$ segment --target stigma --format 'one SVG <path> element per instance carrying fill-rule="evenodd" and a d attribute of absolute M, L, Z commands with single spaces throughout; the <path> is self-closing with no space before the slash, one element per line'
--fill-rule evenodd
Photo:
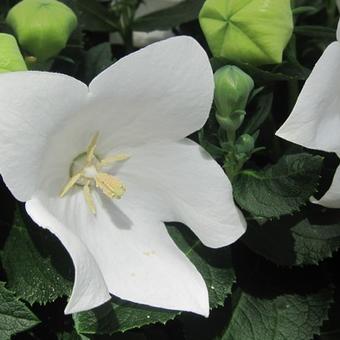
<path fill-rule="evenodd" d="M 114 156 L 110 156 L 100 159 L 96 153 L 97 143 L 99 133 L 97 132 L 92 138 L 88 146 L 86 151 L 81 153 L 73 159 L 70 168 L 70 178 L 59 194 L 60 198 L 64 197 L 70 190 L 76 186 L 82 188 L 84 199 L 91 213 L 96 214 L 96 207 L 93 199 L 92 192 L 94 188 L 100 189 L 101 192 L 110 199 L 120 199 L 125 193 L 126 189 L 122 181 L 118 178 L 104 171 L 104 168 L 112 166 L 117 162 L 125 161 L 130 157 L 122 153 Z"/>

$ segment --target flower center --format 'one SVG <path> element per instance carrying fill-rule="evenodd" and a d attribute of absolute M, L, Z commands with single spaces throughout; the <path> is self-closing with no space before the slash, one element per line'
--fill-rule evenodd
<path fill-rule="evenodd" d="M 120 154 L 113 156 L 109 156 L 103 159 L 101 159 L 95 154 L 99 133 L 96 133 L 91 140 L 86 152 L 81 153 L 73 159 L 70 168 L 70 179 L 61 191 L 60 196 L 62 198 L 75 186 L 82 187 L 84 198 L 90 210 L 94 214 L 96 214 L 96 209 L 91 192 L 94 187 L 101 189 L 102 193 L 112 199 L 114 198 L 119 199 L 123 196 L 126 190 L 125 186 L 118 178 L 103 171 L 103 169 L 112 166 L 117 162 L 126 160 L 130 157 L 124 154 Z"/>

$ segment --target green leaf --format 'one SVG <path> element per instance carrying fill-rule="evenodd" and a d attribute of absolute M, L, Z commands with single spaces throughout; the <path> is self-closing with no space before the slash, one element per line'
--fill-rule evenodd
<path fill-rule="evenodd" d="M 30 226 L 26 224 L 18 211 L 16 211 L 15 221 L 5 245 L 2 256 L 3 264 L 7 275 L 9 288 L 15 292 L 17 296 L 32 304 L 36 302 L 42 304 L 53 301 L 57 298 L 65 295 L 69 295 L 73 284 L 64 276 L 72 277 L 72 272 L 73 267 L 64 250 L 56 239 L 48 232 L 36 226 Z"/>
<path fill-rule="evenodd" d="M 196 237 L 186 228 L 182 225 L 177 226 L 168 226 L 168 231 L 178 246 L 198 269 L 202 275 L 208 287 L 211 308 L 223 305 L 226 297 L 231 293 L 232 286 L 235 281 L 235 274 L 232 268 L 229 248 L 225 248 L 220 250 L 216 250 L 204 247 Z M 91 334 L 110 334 L 121 331 L 126 331 L 138 327 L 159 322 L 164 324 L 169 320 L 174 319 L 180 312 L 176 311 L 172 311 L 135 304 L 116 299 L 91 311 L 82 313 L 75 314 L 74 317 L 76 328 L 78 333 Z"/>
<path fill-rule="evenodd" d="M 270 299 L 258 298 L 244 292 L 239 293 L 235 302 L 231 319 L 229 324 L 220 340 L 237 340 L 241 339 L 254 340 L 312 340 L 314 334 L 320 334 L 320 328 L 323 323 L 328 317 L 328 312 L 332 299 L 332 291 L 329 289 L 324 289 L 315 294 L 301 295 L 283 295 Z"/>
<path fill-rule="evenodd" d="M 59 340 L 148 340 L 144 334 L 132 331 L 124 333 L 119 333 L 112 335 L 103 336 L 89 335 L 87 336 L 82 334 L 80 335 L 76 333 L 76 331 L 72 332 L 74 333 L 62 333 L 57 335 L 58 339 Z"/>
<path fill-rule="evenodd" d="M 296 15 L 306 14 L 307 15 L 312 15 L 318 12 L 318 9 L 316 7 L 310 6 L 300 6 L 302 7 L 297 7 L 293 9 L 293 14 Z"/>
<path fill-rule="evenodd" d="M 319 156 L 314 156 L 304 153 L 292 155 L 286 155 L 281 158 L 278 163 L 263 170 L 245 170 L 239 175 L 234 184 L 234 195 L 236 200 L 240 207 L 256 217 L 272 218 L 287 214 L 291 214 L 299 210 L 301 206 L 305 205 L 311 196 L 316 192 L 320 174 L 323 158 Z"/>
<path fill-rule="evenodd" d="M 306 25 L 307 26 L 296 26 L 294 30 L 296 34 L 313 38 L 326 39 L 330 41 L 332 41 L 336 40 L 336 29 L 330 27 Z"/>
<path fill-rule="evenodd" d="M 263 93 L 259 94 L 259 98 L 257 100 L 256 107 L 254 112 L 247 112 L 245 121 L 241 127 L 242 134 L 253 134 L 260 128 L 263 123 L 268 117 L 271 111 L 273 100 L 273 92 Z"/>
<path fill-rule="evenodd" d="M 263 256 L 276 264 L 289 266 L 296 265 L 309 265 L 316 264 L 325 259 L 332 256 L 332 253 L 340 248 L 340 223 L 332 224 L 314 224 L 307 218 L 299 219 L 288 217 L 278 220 L 270 221 L 261 226 L 250 224 L 246 234 L 243 239 L 247 246 L 257 253 Z"/>
<path fill-rule="evenodd" d="M 325 259 L 332 256 L 332 253 L 340 248 L 340 224 L 330 225 L 313 225 L 306 219 L 305 219 L 292 228 L 292 234 L 295 242 L 296 264 L 316 264 Z"/>
<path fill-rule="evenodd" d="M 14 294 L 5 288 L 5 283 L 0 282 L 0 340 L 6 340 L 11 338 L 11 336 L 35 326 L 40 322 L 38 318 L 21 302 L 16 298 Z"/>
<path fill-rule="evenodd" d="M 104 42 L 93 47 L 86 52 L 84 62 L 84 66 L 82 72 L 82 78 L 85 83 L 89 84 L 94 77 L 113 64 L 113 58 L 111 49 L 111 45 L 107 42 Z"/>
<path fill-rule="evenodd" d="M 86 312 L 78 313 L 74 315 L 75 327 L 79 334 L 112 334 L 116 332 L 124 332 L 130 329 L 137 328 L 150 324 L 159 323 L 165 324 L 168 321 L 175 318 L 180 313 L 176 311 L 171 311 L 135 304 L 117 299 L 111 299 L 113 300 L 93 310 Z"/>
<path fill-rule="evenodd" d="M 81 27 L 85 30 L 95 32 L 110 32 L 117 31 L 118 27 L 113 17 L 110 13 L 107 8 L 106 8 L 95 0 L 74 0 L 76 6 L 78 11 L 79 19 Z"/>
<path fill-rule="evenodd" d="M 134 30 L 143 31 L 162 30 L 166 30 L 184 23 L 197 19 L 199 12 L 203 5 L 204 0 L 186 0 L 179 3 L 179 4 L 163 10 L 158 11 L 142 17 L 136 20 L 133 26 Z"/>

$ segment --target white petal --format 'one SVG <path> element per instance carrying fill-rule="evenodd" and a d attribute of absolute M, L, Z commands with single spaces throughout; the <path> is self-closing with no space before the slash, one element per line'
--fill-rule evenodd
<path fill-rule="evenodd" d="M 245 231 L 245 220 L 233 201 L 232 187 L 227 177 L 219 165 L 197 144 L 189 140 L 182 140 L 181 142 L 143 146 L 119 169 L 118 175 L 126 184 L 127 188 L 126 197 L 132 201 L 137 194 L 134 188 L 144 182 L 147 191 L 156 193 L 159 197 L 156 213 L 160 214 L 159 219 L 166 221 L 176 221 L 181 222 L 189 226 L 205 245 L 215 248 L 228 245 L 236 241 Z M 124 211 L 124 200 L 116 204 Z M 155 204 L 150 201 L 149 210 Z M 144 199 L 148 200 L 149 195 L 145 195 Z M 143 200 L 143 194 L 139 199 Z"/>
<path fill-rule="evenodd" d="M 39 198 L 38 194 L 26 203 L 26 210 L 33 220 L 39 225 L 51 231 L 63 244 L 69 253 L 73 261 L 75 269 L 75 277 L 73 291 L 65 311 L 66 314 L 80 312 L 94 308 L 109 300 L 110 296 L 102 274 L 95 260 L 89 250 L 72 230 L 68 228 L 52 213 L 46 209 L 43 202 Z M 60 204 L 62 210 L 67 198 L 63 200 L 55 200 L 54 205 Z"/>
<path fill-rule="evenodd" d="M 308 148 L 322 150 L 332 152 L 338 152 L 340 149 L 340 136 L 339 132 L 340 122 L 340 98 L 339 94 L 340 84 L 340 43 L 334 41 L 326 50 L 315 66 L 310 76 L 307 80 L 300 94 L 292 113 L 282 127 L 275 133 L 280 137 L 292 142 L 302 145 Z"/>
<path fill-rule="evenodd" d="M 153 30 L 155 31 L 147 32 L 143 32 L 137 31 L 133 32 L 133 44 L 134 46 L 139 48 L 144 47 L 153 43 L 159 41 L 172 37 L 174 35 L 172 31 L 170 30 Z"/>
<path fill-rule="evenodd" d="M 64 75 L 44 72 L 15 72 L 2 74 L 0 79 L 0 172 L 6 184 L 17 199 L 23 201 L 30 198 L 36 187 L 49 138 L 57 130 L 62 128 L 65 119 L 73 113 L 78 111 L 85 101 L 88 90 L 86 86 L 77 80 Z"/>
<path fill-rule="evenodd" d="M 337 40 L 340 41 L 340 19 L 338 22 L 336 34 Z M 340 0 L 336 0 L 337 2 L 338 11 L 340 8 Z"/>
<path fill-rule="evenodd" d="M 90 92 L 86 101 L 86 106 L 64 119 L 63 125 L 56 134 L 50 136 L 50 143 L 45 143 L 47 152 L 41 173 L 48 176 L 57 172 L 67 178 L 70 164 L 75 157 L 85 150 L 91 138 L 95 133 L 99 132 L 98 146 L 97 150 L 104 154 L 116 147 L 138 146 L 152 141 L 169 140 L 178 140 L 202 127 L 208 116 L 213 96 L 213 77 L 209 61 L 205 52 L 196 41 L 188 37 L 176 37 L 149 46 L 122 59 L 106 70 L 93 80 L 90 86 Z"/>
<path fill-rule="evenodd" d="M 213 76 L 208 57 L 202 47 L 193 39 L 189 37 L 182 36 L 168 39 L 148 46 L 123 58 L 95 78 L 90 85 L 92 103 L 88 108 L 88 112 L 81 115 L 82 129 L 85 125 L 89 129 L 101 131 L 102 140 L 102 148 L 123 145 L 139 145 L 146 142 L 165 140 L 178 140 L 201 128 L 207 120 L 213 97 L 214 84 Z M 76 124 L 70 131 L 75 131 L 79 129 Z"/>
<path fill-rule="evenodd" d="M 55 232 L 60 229 L 67 230 L 73 235 L 79 238 L 78 243 L 71 242 L 67 235 L 63 241 L 69 245 L 68 250 L 71 254 L 75 253 L 74 248 L 83 243 L 92 255 L 101 271 L 110 292 L 118 297 L 138 303 L 169 309 L 190 311 L 207 316 L 209 312 L 209 306 L 207 289 L 204 281 L 199 273 L 186 257 L 177 247 L 168 234 L 164 225 L 149 215 L 142 201 L 130 202 L 126 200 L 125 207 L 129 212 L 128 216 L 116 206 L 114 202 L 106 198 L 102 198 L 94 194 L 97 211 L 96 217 L 85 206 L 83 198 L 79 190 L 68 197 L 61 199 L 52 194 L 53 190 L 39 195 L 39 204 L 44 207 L 34 215 L 29 211 L 32 217 L 44 226 Z M 78 272 L 78 286 L 75 286 L 73 294 L 79 295 L 77 290 L 81 284 L 91 284 L 90 278 L 96 280 L 99 276 L 90 267 Z M 50 219 L 43 221 L 38 219 L 45 214 L 55 216 L 54 220 Z M 74 260 L 82 261 L 84 259 L 74 256 Z M 90 294 L 96 295 L 95 291 L 89 290 Z M 90 258 L 85 253 L 85 259 Z M 50 183 L 53 188 L 55 183 Z"/>
<path fill-rule="evenodd" d="M 329 189 L 325 194 L 320 200 L 312 200 L 312 203 L 314 203 L 330 208 L 340 208 L 340 167 L 338 167 L 333 178 L 333 180 L 331 185 Z"/>

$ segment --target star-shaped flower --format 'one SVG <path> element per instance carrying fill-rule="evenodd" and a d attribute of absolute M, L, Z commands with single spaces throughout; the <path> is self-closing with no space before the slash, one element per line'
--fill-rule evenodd
<path fill-rule="evenodd" d="M 213 76 L 207 55 L 194 39 L 187 37 L 177 37 L 150 46 L 122 59 L 96 77 L 89 86 L 66 75 L 44 72 L 19 72 L 0 75 L 0 171 L 6 184 L 17 199 L 26 202 L 27 212 L 38 225 L 48 229 L 58 237 L 72 257 L 75 268 L 74 288 L 65 312 L 70 313 L 94 308 L 108 300 L 111 294 L 138 303 L 208 315 L 209 307 L 207 288 L 200 274 L 183 253 L 178 249 L 165 228 L 164 221 L 177 221 L 188 225 L 205 245 L 214 248 L 226 246 L 239 238 L 245 231 L 245 221 L 233 202 L 231 185 L 219 165 L 198 145 L 185 137 L 203 126 L 208 117 L 214 90 Z"/>
<path fill-rule="evenodd" d="M 340 88 L 340 27 L 338 24 L 337 35 L 337 40 L 328 46 L 319 60 L 316 64 L 311 74 L 307 80 L 299 96 L 296 104 L 292 112 L 287 120 L 277 132 L 276 135 L 287 140 L 311 149 L 322 150 L 328 152 L 334 152 L 340 155 L 340 98 L 339 94 Z M 318 201 L 313 201 L 326 207 L 335 208 L 340 208 L 340 168 L 338 168 L 335 174 L 332 185 L 323 197 Z"/>

